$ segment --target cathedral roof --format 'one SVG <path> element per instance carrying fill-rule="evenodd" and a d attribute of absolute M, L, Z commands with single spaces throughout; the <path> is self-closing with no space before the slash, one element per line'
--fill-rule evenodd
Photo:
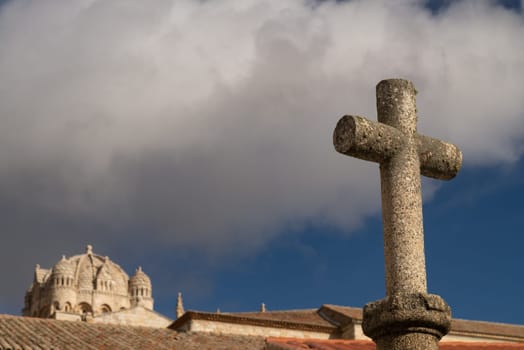
<path fill-rule="evenodd" d="M 75 286 L 82 290 L 90 290 L 94 289 L 93 281 L 97 279 L 110 280 L 115 281 L 115 292 L 118 294 L 127 294 L 129 276 L 119 265 L 109 259 L 108 257 L 95 254 L 91 245 L 88 245 L 84 254 L 77 255 L 67 258 L 64 255 L 61 260 L 55 264 L 51 273 L 69 276 L 73 277 Z M 48 270 L 36 268 L 37 277 L 44 279 L 43 275 L 47 272 L 46 279 L 49 275 Z"/>

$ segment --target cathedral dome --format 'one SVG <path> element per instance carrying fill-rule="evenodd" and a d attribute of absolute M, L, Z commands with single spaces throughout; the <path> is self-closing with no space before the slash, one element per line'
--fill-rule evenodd
<path fill-rule="evenodd" d="M 139 266 L 136 270 L 135 274 L 133 275 L 129 281 L 130 286 L 145 286 L 150 287 L 151 285 L 151 281 L 149 277 L 143 272 L 141 267 Z"/>
<path fill-rule="evenodd" d="M 127 295 L 128 291 L 128 283 L 129 277 L 125 271 L 117 264 L 112 261 L 107 257 L 98 255 L 93 253 L 92 246 L 88 245 L 84 254 L 74 256 L 66 260 L 70 267 L 67 267 L 65 262 L 61 261 L 55 266 L 62 270 L 67 270 L 72 269 L 73 273 L 72 275 L 74 279 L 73 283 L 79 290 L 88 291 L 98 289 L 100 279 L 106 282 L 111 282 L 111 289 L 114 293 L 122 295 Z"/>
<path fill-rule="evenodd" d="M 74 267 L 72 263 L 71 265 L 71 262 L 67 260 L 65 256 L 63 255 L 61 260 L 56 264 L 55 265 L 52 270 L 52 275 L 69 276 L 71 277 L 74 276 Z"/>
<path fill-rule="evenodd" d="M 139 267 L 131 279 L 123 269 L 106 256 L 101 256 L 94 253 L 92 245 L 88 245 L 84 254 L 75 255 L 68 258 L 64 256 L 50 269 L 44 269 L 37 265 L 34 274 L 33 282 L 25 297 L 23 314 L 27 316 L 48 317 L 62 313 L 81 315 L 99 315 L 109 312 L 129 309 L 130 307 L 141 306 L 148 309 L 153 310 L 153 304 L 151 280 Z"/>

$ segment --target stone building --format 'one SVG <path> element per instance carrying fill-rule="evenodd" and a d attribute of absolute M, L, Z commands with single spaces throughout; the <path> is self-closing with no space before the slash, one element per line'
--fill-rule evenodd
<path fill-rule="evenodd" d="M 362 331 L 363 314 L 360 308 L 326 304 L 316 309 L 268 311 L 263 303 L 258 312 L 215 312 L 184 311 L 181 293 L 177 299 L 177 319 L 174 321 L 153 311 L 151 280 L 139 267 L 130 279 L 122 268 L 108 258 L 94 254 L 91 246 L 87 246 L 86 253 L 68 258 L 64 257 L 50 269 L 36 268 L 33 282 L 26 294 L 23 315 L 32 317 L 0 315 L 0 350 L 57 348 L 64 349 L 124 349 L 143 348 L 189 350 L 203 349 L 226 350 L 298 350 L 302 349 L 375 350 L 375 345 Z M 496 350 L 524 350 L 524 326 L 487 322 L 453 319 L 450 333 L 443 338 L 440 346 L 440 350 L 471 350 L 475 349 Z"/>
<path fill-rule="evenodd" d="M 362 329 L 363 315 L 362 308 L 326 304 L 314 309 L 268 311 L 263 307 L 260 312 L 229 312 L 214 313 L 194 311 L 188 311 L 174 321 L 168 328 L 178 332 L 222 334 L 249 336 L 279 337 L 308 340 L 312 339 L 323 340 L 347 340 L 368 341 L 372 340 L 364 334 Z M 524 325 L 519 325 L 457 319 L 452 319 L 450 332 L 442 338 L 442 343 L 458 342 L 462 343 L 491 344 L 503 342 L 507 344 L 514 343 L 524 344 Z"/>
<path fill-rule="evenodd" d="M 36 265 L 32 284 L 26 293 L 22 314 L 26 316 L 72 320 L 90 319 L 94 322 L 123 324 L 146 325 L 158 327 L 166 327 L 172 320 L 153 311 L 153 305 L 152 288 L 150 279 L 139 266 L 131 279 L 122 268 L 107 257 L 101 256 L 93 253 L 92 246 L 88 245 L 85 253 L 68 258 L 64 256 L 49 270 Z"/>

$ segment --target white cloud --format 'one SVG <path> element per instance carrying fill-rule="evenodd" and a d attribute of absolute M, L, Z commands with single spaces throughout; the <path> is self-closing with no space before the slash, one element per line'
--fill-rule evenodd
<path fill-rule="evenodd" d="M 92 239 L 147 239 L 176 246 L 196 244 L 216 254 L 257 248 L 283 230 L 321 221 L 350 231 L 379 209 L 378 167 L 335 154 L 330 138 L 337 119 L 344 114 L 361 114 L 375 120 L 374 85 L 388 76 L 412 79 L 419 90 L 420 132 L 455 142 L 464 150 L 466 162 L 483 165 L 513 161 L 522 155 L 524 92 L 520 79 L 524 74 L 524 17 L 484 1 L 458 1 L 435 17 L 414 0 L 393 7 L 388 1 L 313 2 L 294 0 L 155 1 L 111 1 L 19 0 L 2 5 L 0 17 L 0 204 L 18 215 L 5 214 L 4 241 L 17 252 L 29 239 L 35 242 L 41 258 L 59 246 L 83 244 L 84 224 L 97 230 Z M 44 249 L 40 248 L 46 238 L 57 241 Z"/>

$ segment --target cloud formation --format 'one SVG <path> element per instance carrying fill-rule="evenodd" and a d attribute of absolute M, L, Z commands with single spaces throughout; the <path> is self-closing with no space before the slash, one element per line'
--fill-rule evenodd
<path fill-rule="evenodd" d="M 361 114 L 375 120 L 375 84 L 383 78 L 401 77 L 413 80 L 419 92 L 420 132 L 459 144 L 469 165 L 489 165 L 518 160 L 524 150 L 524 89 L 520 81 L 524 73 L 524 16 L 485 1 L 457 1 L 434 17 L 419 1 L 353 1 L 201 0 L 120 1 L 114 0 L 28 0 L 8 2 L 0 7 L 0 217 L 3 224 L 1 266 L 19 265 L 20 277 L 3 297 L 19 299 L 32 271 L 28 263 L 53 263 L 58 257 L 57 249 L 77 252 L 86 234 L 114 249 L 122 239 L 179 247 L 197 246 L 214 256 L 256 250 L 280 233 L 313 224 L 331 225 L 349 232 L 379 210 L 378 174 L 376 166 L 336 154 L 330 140 L 335 124 L 343 114 Z"/>

